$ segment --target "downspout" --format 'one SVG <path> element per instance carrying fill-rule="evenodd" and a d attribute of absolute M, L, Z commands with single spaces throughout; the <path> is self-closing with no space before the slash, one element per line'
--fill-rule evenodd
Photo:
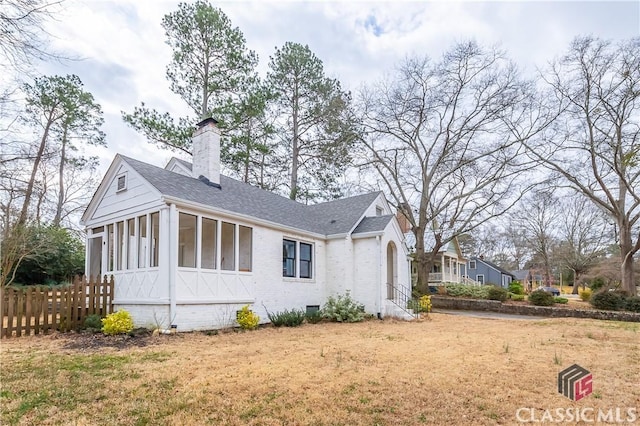
<path fill-rule="evenodd" d="M 168 264 L 169 266 L 169 295 L 170 303 L 169 320 L 170 324 L 175 324 L 175 320 L 177 312 L 176 301 L 177 264 L 178 257 L 177 253 L 178 245 L 178 217 L 176 205 L 172 203 L 169 210 L 169 258 Z"/>
<path fill-rule="evenodd" d="M 377 287 L 377 315 L 378 319 L 382 319 L 382 291 L 381 270 L 382 264 L 381 241 L 381 237 L 376 235 L 377 257 L 376 279 Z"/>

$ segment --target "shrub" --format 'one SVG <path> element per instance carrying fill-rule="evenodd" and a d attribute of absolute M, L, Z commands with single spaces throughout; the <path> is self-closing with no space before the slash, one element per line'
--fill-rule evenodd
<path fill-rule="evenodd" d="M 508 289 L 509 292 L 514 294 L 517 295 L 524 295 L 524 290 L 523 285 L 516 281 L 514 281 L 509 284 Z"/>
<path fill-rule="evenodd" d="M 445 286 L 447 295 L 455 297 L 466 297 L 480 299 L 488 299 L 489 286 L 473 286 L 461 284 L 449 284 Z"/>
<path fill-rule="evenodd" d="M 567 304 L 568 302 L 568 298 L 562 297 L 556 296 L 558 297 L 554 297 L 554 302 L 560 304 Z"/>
<path fill-rule="evenodd" d="M 626 299 L 625 308 L 625 310 L 633 312 L 637 312 L 640 313 L 640 296 L 631 296 Z"/>
<path fill-rule="evenodd" d="M 413 310 L 413 312 L 418 313 L 424 312 L 425 313 L 430 313 L 432 308 L 431 295 L 423 295 L 422 297 L 409 299 L 407 303 L 407 308 Z"/>
<path fill-rule="evenodd" d="M 594 292 L 600 289 L 605 286 L 605 282 L 603 278 L 601 277 L 597 277 L 593 279 L 589 285 L 590 288 L 592 292 Z"/>
<path fill-rule="evenodd" d="M 497 300 L 501 302 L 504 302 L 508 297 L 508 291 L 505 289 L 500 287 L 492 286 L 491 286 L 488 291 L 488 296 L 487 294 L 489 300 Z"/>
<path fill-rule="evenodd" d="M 260 319 L 260 317 L 256 314 L 250 310 L 249 305 L 245 305 L 237 314 L 237 321 L 241 329 L 248 330 L 252 330 L 258 327 Z"/>
<path fill-rule="evenodd" d="M 552 306 L 554 303 L 554 296 L 550 293 L 546 292 L 542 290 L 536 290 L 530 294 L 528 299 L 531 304 L 538 306 Z"/>
<path fill-rule="evenodd" d="M 88 316 L 87 317 L 84 322 L 84 328 L 89 330 L 92 331 L 99 331 L 101 330 L 103 325 L 102 326 L 101 316 L 97 314 L 92 314 Z"/>
<path fill-rule="evenodd" d="M 598 309 L 607 310 L 611 310 L 616 311 L 625 308 L 625 297 L 621 293 L 609 291 L 602 291 L 592 295 L 590 302 L 592 306 Z"/>
<path fill-rule="evenodd" d="M 517 301 L 521 301 L 525 300 L 525 295 L 523 294 L 516 294 L 510 293 L 509 296 L 511 300 Z"/>
<path fill-rule="evenodd" d="M 125 310 L 120 310 L 109 315 L 101 320 L 102 324 L 102 330 L 104 334 L 110 335 L 125 334 L 130 332 L 134 329 L 133 321 L 129 312 Z"/>
<path fill-rule="evenodd" d="M 579 293 L 581 300 L 585 301 L 585 302 L 589 301 L 592 295 L 592 293 L 591 289 L 587 288 L 586 288 Z"/>
<path fill-rule="evenodd" d="M 432 305 L 431 296 L 429 295 L 425 295 L 419 298 L 419 312 L 421 312 L 430 313 L 432 309 Z"/>
<path fill-rule="evenodd" d="M 320 310 L 315 310 L 317 311 L 310 312 L 306 312 L 305 314 L 305 318 L 308 323 L 314 324 L 318 323 L 322 320 L 323 316 L 322 311 Z"/>
<path fill-rule="evenodd" d="M 359 322 L 363 320 L 365 316 L 364 313 L 364 305 L 360 304 L 353 300 L 348 292 L 344 295 L 339 295 L 336 297 L 330 296 L 322 309 L 323 317 L 332 321 L 343 322 Z"/>
<path fill-rule="evenodd" d="M 294 327 L 299 326 L 303 323 L 305 319 L 305 315 L 304 311 L 295 308 L 290 310 L 285 310 L 281 312 L 275 313 L 266 312 L 270 321 L 275 327 L 285 326 L 288 327 Z"/>

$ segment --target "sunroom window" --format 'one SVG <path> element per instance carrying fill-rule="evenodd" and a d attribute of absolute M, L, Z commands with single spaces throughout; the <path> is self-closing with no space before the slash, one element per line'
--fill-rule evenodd
<path fill-rule="evenodd" d="M 201 267 L 204 269 L 217 269 L 216 263 L 217 229 L 217 221 L 209 218 L 202 218 L 202 239 L 201 248 L 202 252 L 201 261 Z"/>
<path fill-rule="evenodd" d="M 183 213 L 179 213 L 179 241 L 178 266 L 195 268 L 196 264 L 196 216 Z"/>

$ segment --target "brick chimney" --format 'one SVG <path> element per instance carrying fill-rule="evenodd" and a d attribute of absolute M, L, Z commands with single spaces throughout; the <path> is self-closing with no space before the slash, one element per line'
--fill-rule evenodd
<path fill-rule="evenodd" d="M 211 118 L 207 118 L 197 124 L 197 128 L 192 137 L 192 155 L 193 159 L 192 172 L 194 178 L 204 177 L 211 183 L 215 185 L 220 185 L 220 133 L 215 119 Z"/>
<path fill-rule="evenodd" d="M 411 224 L 407 217 L 405 212 L 410 210 L 410 205 L 403 203 L 398 206 L 396 216 L 398 221 L 402 232 L 405 234 L 411 231 Z"/>

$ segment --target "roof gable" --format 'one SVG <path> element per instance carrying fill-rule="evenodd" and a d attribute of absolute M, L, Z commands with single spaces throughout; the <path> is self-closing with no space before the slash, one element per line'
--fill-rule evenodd
<path fill-rule="evenodd" d="M 511 272 L 508 271 L 494 263 L 479 257 L 474 256 L 470 259 L 484 264 L 488 267 L 489 267 L 503 274 L 511 276 L 513 278 L 515 278 L 515 275 Z"/>
<path fill-rule="evenodd" d="M 164 169 L 177 173 L 182 174 L 182 175 L 192 177 L 192 168 L 191 164 L 183 160 L 179 159 L 173 156 Z"/>
<path fill-rule="evenodd" d="M 464 256 L 462 254 L 457 237 L 454 237 L 453 239 L 443 245 L 438 252 L 439 253 L 448 252 L 457 254 L 458 258 L 464 260 Z M 424 244 L 427 251 L 431 250 L 435 245 L 435 238 L 432 232 L 425 232 Z M 412 231 L 405 233 L 405 240 L 407 246 L 415 249 L 415 245 L 416 241 L 415 236 Z"/>
<path fill-rule="evenodd" d="M 81 218 L 81 223 L 85 223 L 95 216 L 97 212 L 113 214 L 122 206 L 122 202 L 124 198 L 133 198 L 140 197 L 152 199 L 161 196 L 155 190 L 130 164 L 125 161 L 125 157 L 118 154 L 113 160 L 104 176 L 93 195 Z M 120 193 L 116 186 L 116 180 L 123 175 L 125 175 L 125 180 L 126 190 Z M 136 189 L 131 182 L 137 182 L 138 186 Z M 105 203 L 110 205 L 105 209 Z"/>

